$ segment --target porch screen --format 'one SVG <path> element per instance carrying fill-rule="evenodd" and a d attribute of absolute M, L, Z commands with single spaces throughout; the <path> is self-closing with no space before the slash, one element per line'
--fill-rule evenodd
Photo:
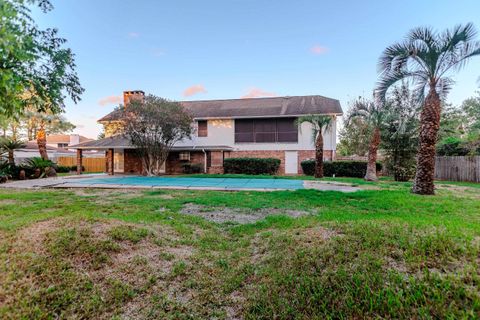
<path fill-rule="evenodd" d="M 287 142 L 298 142 L 298 127 L 295 123 L 295 118 L 264 118 L 260 119 L 235 119 L 235 143 L 264 143 Z"/>

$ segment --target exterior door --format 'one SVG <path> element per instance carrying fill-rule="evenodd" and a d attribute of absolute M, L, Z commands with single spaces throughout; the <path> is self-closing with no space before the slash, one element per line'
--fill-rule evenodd
<path fill-rule="evenodd" d="M 296 151 L 285 151 L 285 174 L 298 174 L 298 152 Z"/>

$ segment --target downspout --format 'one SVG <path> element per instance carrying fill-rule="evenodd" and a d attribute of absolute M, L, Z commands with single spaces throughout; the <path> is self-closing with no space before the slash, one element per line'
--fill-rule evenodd
<path fill-rule="evenodd" d="M 204 154 L 204 172 L 206 175 L 207 171 L 207 154 L 204 148 L 202 148 L 202 150 Z"/>

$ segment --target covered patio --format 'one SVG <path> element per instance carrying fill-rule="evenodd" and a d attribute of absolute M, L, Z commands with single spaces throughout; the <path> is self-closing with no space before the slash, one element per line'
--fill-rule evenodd
<path fill-rule="evenodd" d="M 121 174 L 143 174 L 142 160 L 136 151 L 136 147 L 131 144 L 128 138 L 123 135 L 117 135 L 106 138 L 87 142 L 70 147 L 76 150 L 76 154 L 77 174 L 82 174 L 84 151 L 90 150 L 105 151 L 105 172 L 110 175 Z M 171 150 L 166 162 L 164 164 L 163 173 L 168 174 L 180 174 L 184 173 L 184 165 L 187 164 L 201 166 L 201 173 L 223 173 L 223 163 L 225 152 L 229 152 L 233 148 L 226 146 L 186 146 L 176 147 L 174 146 Z"/>

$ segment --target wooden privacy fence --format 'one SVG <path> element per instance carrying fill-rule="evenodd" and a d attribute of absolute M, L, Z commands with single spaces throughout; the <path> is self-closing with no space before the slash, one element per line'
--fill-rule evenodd
<path fill-rule="evenodd" d="M 85 157 L 82 159 L 82 163 L 85 168 L 85 172 L 105 172 L 105 163 L 106 161 L 104 157 L 100 158 L 89 158 Z M 75 166 L 77 165 L 76 161 L 76 157 L 59 157 L 57 161 L 57 164 L 63 166 Z"/>
<path fill-rule="evenodd" d="M 435 164 L 435 179 L 442 180 L 455 181 L 459 181 L 480 182 L 480 156 L 446 156 L 444 157 L 436 157 Z"/>

